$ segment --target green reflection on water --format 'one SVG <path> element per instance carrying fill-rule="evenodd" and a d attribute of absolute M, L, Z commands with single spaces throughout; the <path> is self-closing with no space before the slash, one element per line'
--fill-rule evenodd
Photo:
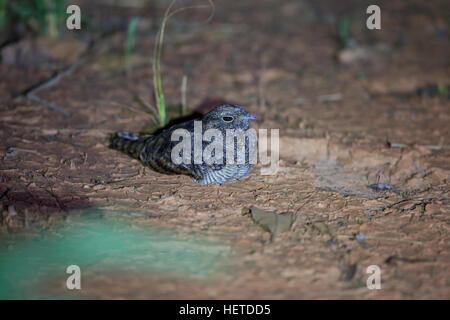
<path fill-rule="evenodd" d="M 1 240 L 0 247 L 0 299 L 10 299 L 49 298 L 54 297 L 38 290 L 36 284 L 45 282 L 45 278 L 60 277 L 67 278 L 66 269 L 68 265 L 78 265 L 81 269 L 83 282 L 83 272 L 94 270 L 98 272 L 105 271 L 165 273 L 175 273 L 188 276 L 209 276 L 223 267 L 224 259 L 230 248 L 225 245 L 193 235 L 186 235 L 138 223 L 130 217 L 90 210 L 88 214 L 81 215 L 57 226 L 52 227 L 45 231 L 40 231 L 38 236 L 31 239 L 18 236 L 12 236 Z M 66 294 L 62 290 L 61 297 Z"/>

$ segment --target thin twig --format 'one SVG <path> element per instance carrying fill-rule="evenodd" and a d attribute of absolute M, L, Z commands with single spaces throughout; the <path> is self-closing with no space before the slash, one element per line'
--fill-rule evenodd
<path fill-rule="evenodd" d="M 340 93 L 332 93 L 334 94 L 330 94 L 322 95 L 318 96 L 317 99 L 320 102 L 333 102 L 340 101 L 342 98 L 342 94 Z"/>
<path fill-rule="evenodd" d="M 418 145 L 416 146 L 420 146 L 432 151 L 449 150 L 450 150 L 450 146 L 448 145 Z M 393 148 L 401 148 L 401 149 L 414 146 L 414 144 L 398 143 L 391 142 L 387 141 L 387 143 L 388 147 Z"/>
<path fill-rule="evenodd" d="M 182 111 L 182 115 L 185 115 L 187 112 L 187 97 L 186 99 L 187 91 L 187 75 L 184 75 L 182 79 L 181 92 L 181 99 Z"/>
<path fill-rule="evenodd" d="M 45 80 L 24 90 L 17 96 L 14 98 L 23 97 L 29 99 L 44 105 L 50 109 L 61 113 L 66 116 L 70 116 L 70 112 L 66 110 L 62 107 L 51 101 L 46 100 L 38 96 L 37 93 L 44 89 L 51 87 L 56 84 L 64 78 L 74 73 L 78 68 L 84 64 L 91 58 L 96 55 L 97 48 L 99 43 L 101 43 L 101 39 L 109 36 L 115 33 L 115 31 L 104 34 L 90 42 L 86 50 L 80 58 L 74 63 L 64 69 L 57 72 L 48 79 Z"/>
<path fill-rule="evenodd" d="M 60 112 L 66 116 L 70 116 L 70 112 L 69 112 L 62 107 L 50 101 L 43 99 L 38 96 L 37 96 L 34 94 L 27 94 L 26 97 L 27 98 L 31 100 L 39 103 L 46 106 L 50 109 L 54 111 Z"/>
<path fill-rule="evenodd" d="M 46 106 L 50 109 L 54 111 L 60 112 L 66 116 L 70 116 L 70 112 L 66 110 L 62 107 L 52 102 L 39 97 L 37 93 L 42 90 L 50 87 L 54 85 L 64 78 L 70 75 L 85 62 L 85 58 L 82 58 L 76 62 L 65 69 L 56 73 L 55 75 L 33 87 L 26 89 L 21 95 L 25 96 L 26 98 L 37 102 Z"/>
<path fill-rule="evenodd" d="M 407 243 L 423 245 L 424 244 L 422 241 L 412 240 L 396 239 L 398 238 L 383 237 L 365 236 L 365 239 L 368 240 L 390 241 L 397 242 L 403 242 Z M 353 238 L 355 236 L 345 235 L 337 235 L 336 237 L 337 239 L 348 240 Z"/>

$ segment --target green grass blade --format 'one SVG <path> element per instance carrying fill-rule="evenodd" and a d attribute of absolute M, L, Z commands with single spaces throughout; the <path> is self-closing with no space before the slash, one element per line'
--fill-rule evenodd
<path fill-rule="evenodd" d="M 124 55 L 125 59 L 125 67 L 127 71 L 131 70 L 131 69 L 133 65 L 133 58 L 135 46 L 135 38 L 137 26 L 139 21 L 139 17 L 133 17 L 130 21 L 128 25 L 127 32 L 127 36 Z"/>
<path fill-rule="evenodd" d="M 214 13 L 214 5 L 212 0 L 208 0 L 210 6 L 195 6 L 185 7 L 175 10 L 171 12 L 172 9 L 177 0 L 173 0 L 166 10 L 159 30 L 156 37 L 156 42 L 153 55 L 152 67 L 153 71 L 153 85 L 156 104 L 159 116 L 159 125 L 163 126 L 167 123 L 169 119 L 167 113 L 164 94 L 163 90 L 161 72 L 161 59 L 166 25 L 169 18 L 175 14 L 188 9 L 197 8 L 201 8 L 210 7 L 213 9 L 210 15 L 207 20 L 208 21 L 211 19 Z"/>

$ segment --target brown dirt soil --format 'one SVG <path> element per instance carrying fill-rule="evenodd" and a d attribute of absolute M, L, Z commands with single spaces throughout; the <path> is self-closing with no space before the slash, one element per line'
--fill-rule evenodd
<path fill-rule="evenodd" d="M 121 275 L 110 273 L 89 279 L 88 295 L 100 298 L 145 298 L 372 299 L 450 299 L 449 181 L 450 175 L 450 100 L 442 95 L 416 95 L 416 89 L 431 84 L 450 84 L 450 51 L 448 18 L 449 6 L 445 1 L 382 1 L 382 31 L 365 30 L 365 2 L 345 1 L 256 1 L 219 1 L 212 22 L 194 28 L 190 25 L 205 18 L 205 11 L 175 18 L 167 36 L 162 68 L 166 95 L 170 103 L 179 104 L 181 78 L 188 74 L 188 103 L 194 109 L 207 99 L 221 99 L 242 105 L 258 117 L 254 128 L 280 128 L 280 169 L 274 176 L 261 176 L 259 164 L 246 179 L 221 186 L 196 184 L 187 177 L 162 175 L 142 166 L 139 162 L 108 148 L 108 135 L 119 130 L 140 131 L 152 118 L 135 102 L 134 95 L 151 98 L 151 55 L 155 33 L 143 30 L 138 34 L 134 69 L 126 75 L 120 69 L 125 31 L 119 32 L 102 39 L 95 56 L 54 85 L 39 92 L 39 97 L 57 104 L 69 112 L 68 116 L 16 94 L 52 75 L 49 69 L 4 63 L 0 65 L 0 200 L 3 206 L 13 205 L 28 224 L 45 225 L 70 214 L 71 210 L 91 206 L 127 208 L 153 214 L 145 223 L 213 235 L 231 244 L 238 256 L 234 270 L 212 279 L 188 279 L 135 274 Z M 360 43 L 381 43 L 386 47 L 365 60 L 342 64 L 337 61 L 336 22 L 341 13 L 353 17 L 351 30 Z M 240 212 L 250 206 L 295 214 L 292 229 L 270 241 L 270 234 Z M 382 290 L 368 290 L 366 267 L 377 264 L 382 269 Z M 23 225 L 10 225 L 2 218 L 2 233 L 19 232 Z M 379 192 L 367 186 L 376 183 L 390 184 L 394 189 Z M 153 24 L 151 14 L 141 19 L 144 26 Z M 445 30 L 444 40 L 436 35 L 436 30 Z"/>

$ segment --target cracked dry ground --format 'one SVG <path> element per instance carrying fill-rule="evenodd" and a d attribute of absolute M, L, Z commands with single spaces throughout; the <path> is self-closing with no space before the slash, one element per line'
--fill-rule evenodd
<path fill-rule="evenodd" d="M 259 165 L 244 180 L 219 186 L 202 186 L 183 176 L 166 176 L 144 168 L 139 162 L 108 148 L 108 135 L 117 130 L 139 131 L 150 119 L 134 105 L 133 92 L 149 98 L 151 67 L 147 59 L 153 39 L 138 36 L 137 65 L 130 75 L 126 76 L 102 62 L 115 53 L 124 36 L 122 32 L 109 39 L 108 52 L 84 65 L 52 87 L 41 92 L 41 96 L 62 106 L 71 113 L 69 117 L 28 100 L 9 98 L 9 92 L 17 92 L 50 74 L 44 70 L 25 69 L 12 65 L 1 64 L 0 196 L 3 206 L 13 205 L 21 219 L 15 225 L 2 220 L 2 236 L 17 232 L 36 232 L 86 207 L 119 208 L 133 212 L 128 217 L 146 225 L 164 226 L 183 232 L 196 231 L 227 243 L 232 247 L 233 268 L 207 279 L 111 273 L 90 278 L 85 287 L 88 296 L 101 298 L 227 298 L 296 299 L 300 298 L 393 299 L 450 298 L 449 245 L 450 101 L 444 97 L 415 96 L 404 98 L 391 92 L 410 92 L 423 85 L 449 81 L 449 43 L 433 38 L 413 20 L 428 17 L 405 16 L 403 24 L 409 38 L 402 46 L 380 54 L 369 63 L 340 66 L 334 61 L 336 45 L 330 34 L 331 26 L 309 21 L 300 24 L 292 14 L 296 4 L 277 6 L 262 0 L 257 8 L 249 1 L 232 9 L 230 4 L 218 4 L 217 15 L 207 28 L 179 34 L 173 42 L 168 36 L 163 68 L 167 96 L 174 103 L 178 102 L 180 78 L 189 69 L 188 98 L 191 106 L 199 105 L 205 97 L 218 97 L 243 105 L 258 117 L 255 128 L 280 128 L 280 168 L 275 176 L 261 176 Z M 271 242 L 269 234 L 240 211 L 249 206 L 293 213 L 295 219 L 291 230 L 280 234 Z M 395 16 L 388 13 L 384 17 L 384 29 L 377 35 L 378 40 L 390 44 L 395 42 L 392 30 L 399 30 Z M 382 290 L 367 290 L 366 267 L 377 264 L 382 269 Z M 367 186 L 377 182 L 393 185 L 394 190 L 374 191 Z M 339 92 L 339 98 L 328 102 L 316 97 Z M 261 21 L 271 25 L 267 32 L 259 28 Z M 260 91 L 264 92 L 265 104 L 257 103 Z M 386 137 L 401 148 L 386 146 Z M 361 71 L 366 75 L 362 78 L 353 76 Z M 224 24 L 231 26 L 224 32 Z"/>

